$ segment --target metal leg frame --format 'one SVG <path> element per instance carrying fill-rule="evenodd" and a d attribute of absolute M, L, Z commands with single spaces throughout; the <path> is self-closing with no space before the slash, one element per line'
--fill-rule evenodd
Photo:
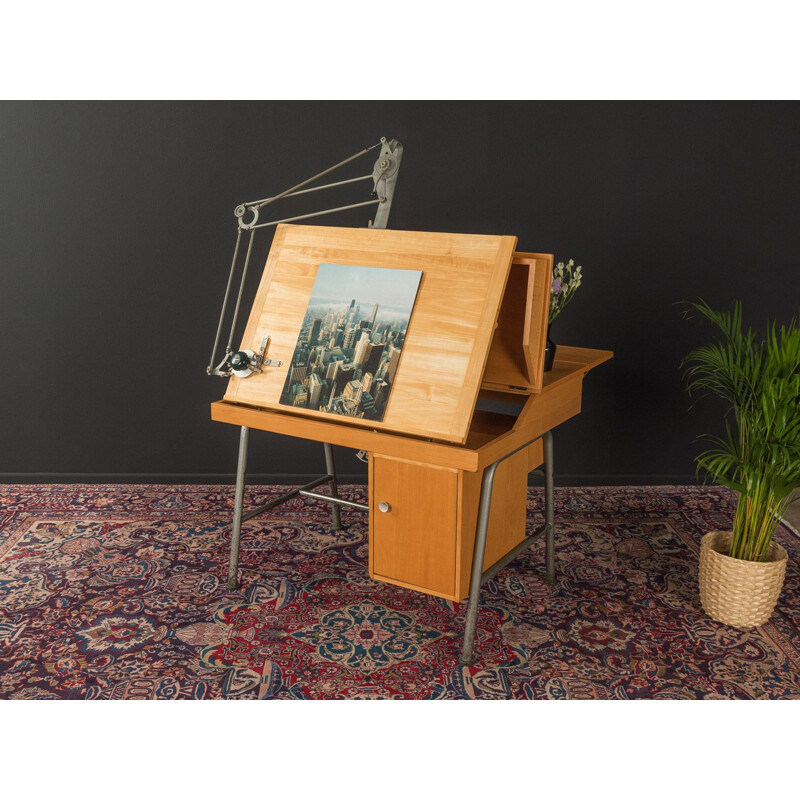
<path fill-rule="evenodd" d="M 469 599 L 466 617 L 463 647 L 460 662 L 466 666 L 474 663 L 474 644 L 481 586 L 492 578 L 521 552 L 531 546 L 544 533 L 546 537 L 546 582 L 552 586 L 555 582 L 555 558 L 554 554 L 555 536 L 554 510 L 553 457 L 552 433 L 548 431 L 542 437 L 544 454 L 545 502 L 545 523 L 488 570 L 483 573 L 483 567 L 494 479 L 498 466 L 504 461 L 530 445 L 535 439 L 502 457 L 485 469 L 482 482 L 471 573 Z"/>
<path fill-rule="evenodd" d="M 249 434 L 249 428 L 242 426 L 240 432 L 240 440 L 237 467 L 234 508 L 234 512 L 230 558 L 227 583 L 229 589 L 238 589 L 238 568 L 239 550 L 243 512 L 243 502 L 246 473 L 246 468 Z"/>
<path fill-rule="evenodd" d="M 324 448 L 327 474 L 330 478 L 329 483 L 331 497 L 338 497 L 338 491 L 333 453 L 331 444 L 326 442 Z M 342 526 L 341 522 L 340 509 L 338 504 L 332 503 L 332 520 L 334 530 L 341 530 Z"/>
<path fill-rule="evenodd" d="M 243 506 L 249 433 L 249 428 L 242 426 L 240 433 L 240 441 L 237 468 L 233 524 L 229 567 L 227 581 L 228 588 L 232 590 L 239 588 L 238 569 L 241 529 L 242 523 L 259 515 L 297 496 L 302 496 L 321 500 L 331 503 L 333 507 L 333 528 L 339 531 L 342 527 L 339 506 L 345 506 L 362 510 L 369 510 L 367 505 L 345 500 L 339 498 L 332 448 L 329 443 L 324 443 L 327 474 L 300 487 L 295 488 L 284 494 L 245 513 Z M 325 495 L 310 491 L 323 483 L 328 483 L 331 494 Z"/>

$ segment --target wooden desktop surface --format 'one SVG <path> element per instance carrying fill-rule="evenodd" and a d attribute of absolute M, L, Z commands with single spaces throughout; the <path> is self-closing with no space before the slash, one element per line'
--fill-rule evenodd
<path fill-rule="evenodd" d="M 559 345 L 553 369 L 545 375 L 541 393 L 533 394 L 487 390 L 481 393 L 491 398 L 509 400 L 522 406 L 517 416 L 478 410 L 474 414 L 466 441 L 463 445 L 359 427 L 329 416 L 322 418 L 302 416 L 273 409 L 264 409 L 225 400 L 211 403 L 212 419 L 216 421 L 397 457 L 429 464 L 475 472 L 483 469 L 504 454 L 539 436 L 580 412 L 582 380 L 587 371 L 612 358 L 613 352 Z"/>

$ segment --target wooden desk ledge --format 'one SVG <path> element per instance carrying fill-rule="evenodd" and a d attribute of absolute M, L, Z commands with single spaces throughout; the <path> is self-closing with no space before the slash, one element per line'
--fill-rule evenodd
<path fill-rule="evenodd" d="M 578 373 L 583 375 L 590 370 L 609 360 L 614 356 L 613 351 L 591 349 L 562 345 L 558 345 L 552 370 L 545 374 L 542 391 L 574 376 Z"/>
<path fill-rule="evenodd" d="M 612 358 L 613 352 L 582 348 L 559 346 L 553 370 L 546 374 L 541 394 L 504 393 L 493 390 L 482 392 L 487 397 L 508 399 L 523 406 L 518 416 L 478 410 L 474 413 L 466 444 L 458 445 L 387 432 L 370 430 L 326 419 L 318 419 L 222 400 L 211 404 L 212 420 L 250 428 L 377 453 L 432 465 L 476 472 L 483 469 L 509 451 L 540 435 L 580 412 L 582 380 L 587 371 Z"/>
<path fill-rule="evenodd" d="M 363 450 L 443 467 L 473 471 L 478 470 L 478 457 L 475 450 L 465 446 L 434 442 L 411 436 L 370 430 L 324 419 L 319 420 L 283 412 L 258 408 L 228 401 L 218 401 L 211 404 L 212 420 L 319 442 L 324 442 L 358 450 Z"/>

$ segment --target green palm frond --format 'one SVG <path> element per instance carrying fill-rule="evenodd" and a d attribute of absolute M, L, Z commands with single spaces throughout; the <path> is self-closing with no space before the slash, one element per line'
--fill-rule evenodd
<path fill-rule="evenodd" d="M 728 404 L 725 437 L 703 437 L 714 445 L 696 458 L 697 467 L 706 477 L 739 493 L 731 552 L 734 557 L 758 560 L 765 555 L 778 521 L 787 506 L 791 492 L 800 486 L 800 324 L 797 317 L 778 329 L 774 322 L 768 324 L 763 339 L 751 328 L 743 329 L 742 306 L 737 300 L 730 311 L 714 311 L 704 301 L 698 300 L 685 304 L 684 318 L 697 317 L 714 327 L 717 337 L 711 343 L 695 348 L 683 359 L 682 366 L 690 396 L 718 396 Z"/>

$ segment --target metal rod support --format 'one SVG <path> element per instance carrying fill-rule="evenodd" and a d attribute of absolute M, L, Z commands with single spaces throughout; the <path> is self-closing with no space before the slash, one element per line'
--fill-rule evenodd
<path fill-rule="evenodd" d="M 333 504 L 355 508 L 360 510 L 369 511 L 369 506 L 367 505 L 330 496 L 309 491 L 302 490 L 297 493 L 303 496 L 326 501 Z"/>
<path fill-rule="evenodd" d="M 227 581 L 228 588 L 232 590 L 238 588 L 238 564 L 242 519 L 244 491 L 246 475 L 246 469 L 249 433 L 249 428 L 242 426 L 240 432 L 240 438 L 234 504 L 234 513 L 229 567 Z"/>
<path fill-rule="evenodd" d="M 482 483 L 470 582 L 470 593 L 465 622 L 464 640 L 461 658 L 461 664 L 470 665 L 475 662 L 473 654 L 477 619 L 477 615 L 485 549 L 494 477 L 500 460 L 485 468 Z"/>
<path fill-rule="evenodd" d="M 209 362 L 208 369 L 208 373 L 214 371 L 214 362 L 216 355 L 228 302 L 241 240 L 242 230 L 238 229 L 237 236 L 231 266 L 225 293 L 219 321 L 212 352 Z"/>
<path fill-rule="evenodd" d="M 295 488 L 284 494 L 260 506 L 249 511 L 243 515 L 243 521 L 247 521 L 256 517 L 299 495 L 304 490 L 314 488 L 330 480 L 330 475 L 325 475 L 303 486 Z"/>
<path fill-rule="evenodd" d="M 254 241 L 254 231 L 260 228 L 273 227 L 280 224 L 301 221 L 368 206 L 377 206 L 375 220 L 369 223 L 371 227 L 385 228 L 391 208 L 399 166 L 402 156 L 402 145 L 395 140 L 389 141 L 383 136 L 379 142 L 362 150 L 305 180 L 274 196 L 244 203 L 237 206 L 233 214 L 239 219 L 237 238 L 212 353 L 206 371 L 210 375 L 226 377 L 231 374 L 228 362 L 233 353 L 232 347 L 248 269 Z M 371 194 L 374 199 L 257 224 L 259 209 L 284 198 L 311 193 L 373 179 L 375 185 Z M 237 299 L 230 326 L 230 331 L 225 353 L 218 366 L 214 366 L 233 284 L 243 231 L 250 231 L 250 239 L 244 261 Z M 371 174 L 358 176 L 317 186 L 308 185 L 380 146 L 381 154 Z M 253 215 L 251 224 L 243 223 L 243 217 L 249 212 Z"/>
<path fill-rule="evenodd" d="M 299 189 L 363 155 L 381 145 L 383 141 L 370 146 L 328 168 L 308 179 L 298 184 L 271 198 L 259 202 L 258 208 L 260 208 L 270 203 L 274 202 L 295 192 Z"/>
<path fill-rule="evenodd" d="M 254 238 L 254 234 L 251 229 L 247 251 L 243 267 L 239 290 L 231 324 L 230 333 L 227 345 L 227 353 L 231 350 L 237 320 L 250 260 Z"/>
<path fill-rule="evenodd" d="M 482 585 L 489 581 L 500 571 L 512 561 L 522 552 L 530 547 L 538 540 L 540 536 L 546 533 L 550 530 L 550 525 L 547 522 L 534 532 L 526 537 L 506 555 L 481 575 L 481 583 Z"/>
<path fill-rule="evenodd" d="M 248 427 L 241 427 L 240 442 L 235 494 L 233 527 L 229 568 L 227 584 L 230 589 L 237 589 L 239 585 L 238 578 L 238 563 L 242 523 L 252 519 L 298 496 L 310 497 L 334 504 L 334 526 L 337 530 L 341 528 L 338 505 L 369 511 L 369 506 L 339 498 L 337 494 L 332 496 L 315 493 L 310 490 L 324 483 L 331 485 L 333 493 L 337 491 L 335 473 L 331 470 L 326 474 L 302 486 L 298 487 L 243 514 L 243 502 L 246 474 L 246 466 L 249 432 Z M 328 466 L 333 467 L 332 456 Z M 335 520 L 339 520 L 338 527 Z"/>
<path fill-rule="evenodd" d="M 481 585 L 509 563 L 512 557 L 533 542 L 524 541 L 497 565 L 483 573 L 483 567 L 488 529 L 494 480 L 497 469 L 501 463 L 527 447 L 539 438 L 543 439 L 545 483 L 545 507 L 546 523 L 534 533 L 534 538 L 546 533 L 546 555 L 548 583 L 551 575 L 554 582 L 554 560 L 553 556 L 554 538 L 552 456 L 552 434 L 548 432 L 533 439 L 497 460 L 485 469 L 482 481 L 471 572 L 469 600 L 466 614 L 463 647 L 460 661 L 462 665 L 470 665 L 474 663 L 474 646 Z"/>
<path fill-rule="evenodd" d="M 338 490 L 333 452 L 331 444 L 325 441 L 324 450 L 327 474 L 330 478 L 329 483 L 330 493 L 331 497 L 338 498 Z M 342 526 L 341 519 L 340 508 L 338 504 L 332 503 L 332 521 L 334 530 L 341 530 Z"/>
<path fill-rule="evenodd" d="M 260 228 L 276 226 L 276 225 L 330 214 L 351 209 L 377 204 L 383 202 L 382 197 L 374 200 L 348 205 L 297 216 L 291 217 L 250 226 L 246 226 L 246 230 L 253 231 Z"/>
<path fill-rule="evenodd" d="M 372 174 L 366 175 L 331 183 L 305 189 L 287 194 L 282 195 L 283 198 L 296 196 L 348 184 L 366 180 L 370 180 L 373 178 Z M 252 201 L 244 204 L 246 207 L 257 206 L 261 207 L 265 204 L 273 202 L 279 198 L 277 196 L 256 201 Z"/>
<path fill-rule="evenodd" d="M 554 501 L 554 473 L 553 440 L 552 432 L 548 431 L 543 437 L 544 472 L 545 484 L 545 517 L 548 528 L 546 538 L 546 583 L 551 586 L 555 584 L 555 524 Z"/>

